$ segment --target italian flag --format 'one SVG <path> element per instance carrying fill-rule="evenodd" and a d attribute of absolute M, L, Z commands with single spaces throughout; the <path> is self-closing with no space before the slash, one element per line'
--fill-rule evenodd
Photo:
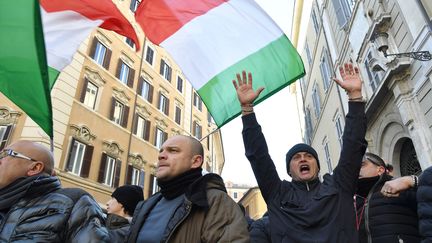
<path fill-rule="evenodd" d="M 241 110 L 232 82 L 236 74 L 244 70 L 251 72 L 254 77 L 254 88 L 263 86 L 266 88 L 255 103 L 259 103 L 301 77 L 305 74 L 304 67 L 301 58 L 284 33 L 264 11 L 252 0 L 143 0 L 136 13 L 136 19 L 143 29 L 148 39 L 166 49 L 198 92 L 219 127 L 225 124 L 240 114 Z"/>
<path fill-rule="evenodd" d="M 82 41 L 98 26 L 106 29 L 115 31 L 132 39 L 139 49 L 139 43 L 135 31 L 129 21 L 124 17 L 111 0 L 10 0 L 0 0 L 0 91 L 25 112 L 31 118 L 52 138 L 53 136 L 51 102 L 50 91 L 60 71 L 69 64 Z"/>

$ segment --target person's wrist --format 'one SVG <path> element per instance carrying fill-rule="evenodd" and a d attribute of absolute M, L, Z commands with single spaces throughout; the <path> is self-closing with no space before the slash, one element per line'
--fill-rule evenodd
<path fill-rule="evenodd" d="M 246 115 L 254 112 L 253 108 L 253 104 L 249 104 L 249 103 L 247 104 L 241 104 L 241 107 L 242 115 Z"/>

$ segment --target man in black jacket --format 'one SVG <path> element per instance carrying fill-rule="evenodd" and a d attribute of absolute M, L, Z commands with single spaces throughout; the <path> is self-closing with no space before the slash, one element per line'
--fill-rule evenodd
<path fill-rule="evenodd" d="M 54 162 L 52 153 L 43 146 L 34 142 L 21 140 L 11 145 L 0 152 L 0 242 L 77 242 L 81 243 L 88 242 L 109 242 L 107 230 L 103 226 L 103 217 L 102 210 L 89 194 L 80 189 L 62 189 L 58 177 L 52 176 L 53 172 Z"/>
<path fill-rule="evenodd" d="M 353 206 L 353 196 L 356 190 L 358 174 L 367 144 L 364 138 L 366 129 L 366 121 L 364 111 L 364 105 L 361 90 L 361 81 L 359 77 L 357 68 L 353 68 L 352 64 L 346 64 L 340 70 L 343 81 L 334 79 L 348 93 L 349 106 L 343 138 L 343 145 L 339 162 L 332 175 L 326 174 L 322 183 L 318 180 L 319 162 L 316 151 L 307 144 L 297 144 L 288 151 L 286 160 L 288 173 L 292 176 L 292 182 L 281 181 L 277 173 L 274 163 L 270 157 L 264 136 L 253 112 L 253 102 L 259 95 L 263 88 L 254 91 L 252 87 L 252 75 L 249 73 L 247 78 L 245 72 L 237 75 L 237 82 L 233 80 L 242 110 L 243 130 L 243 137 L 246 155 L 250 162 L 262 194 L 267 204 L 269 214 L 272 242 L 335 242 L 357 242 L 358 238 L 354 225 L 355 217 Z"/>
<path fill-rule="evenodd" d="M 418 227 L 416 192 L 415 186 L 417 179 L 415 176 L 407 176 L 394 179 L 388 173 L 388 168 L 382 158 L 375 154 L 367 152 L 365 154 L 359 176 L 358 189 L 355 198 L 356 226 L 359 232 L 359 243 L 386 242 L 398 242 L 413 243 L 420 242 Z"/>

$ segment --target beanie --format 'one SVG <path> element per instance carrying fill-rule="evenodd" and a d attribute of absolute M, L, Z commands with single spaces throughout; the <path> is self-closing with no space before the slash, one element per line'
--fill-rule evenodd
<path fill-rule="evenodd" d="M 133 185 L 126 185 L 119 187 L 113 192 L 111 196 L 117 200 L 118 202 L 122 204 L 126 212 L 127 213 L 132 216 L 139 201 L 145 200 L 144 199 L 143 194 L 143 190 L 144 189 L 139 186 Z"/>
<path fill-rule="evenodd" d="M 302 143 L 300 143 L 295 145 L 287 152 L 286 157 L 286 161 L 287 171 L 289 175 L 290 173 L 290 162 L 292 158 L 296 153 L 301 152 L 306 152 L 310 154 L 316 159 L 318 168 L 320 171 L 320 165 L 317 153 L 314 148 L 313 148 L 309 145 Z"/>

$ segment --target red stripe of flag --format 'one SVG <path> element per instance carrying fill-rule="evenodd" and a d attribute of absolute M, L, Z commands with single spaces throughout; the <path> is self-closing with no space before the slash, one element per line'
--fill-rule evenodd
<path fill-rule="evenodd" d="M 154 43 L 158 45 L 181 28 L 184 25 L 196 17 L 200 16 L 212 9 L 228 1 L 229 0 L 143 0 L 139 6 L 135 14 L 136 20 L 141 26 L 146 36 Z"/>
<path fill-rule="evenodd" d="M 140 44 L 138 38 L 134 29 L 129 21 L 122 14 L 111 0 L 39 0 L 40 4 L 46 12 L 53 12 L 66 11 L 68 10 L 76 12 L 87 18 L 91 20 L 101 20 L 105 21 L 99 26 L 102 28 L 113 31 L 128 38 L 132 39 L 136 46 L 138 51 L 140 48 Z"/>

